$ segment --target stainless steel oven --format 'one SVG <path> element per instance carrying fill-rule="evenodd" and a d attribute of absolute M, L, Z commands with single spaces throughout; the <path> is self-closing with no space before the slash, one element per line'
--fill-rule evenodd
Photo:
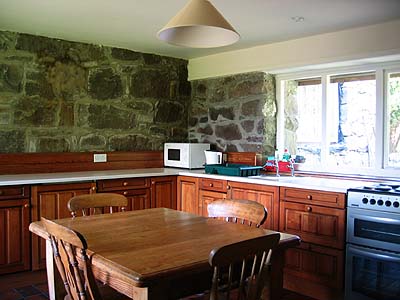
<path fill-rule="evenodd" d="M 399 185 L 390 186 L 384 185 L 377 185 L 373 188 L 367 187 L 356 189 L 350 189 L 348 193 L 346 262 L 345 293 L 345 300 L 400 300 L 400 192 Z"/>

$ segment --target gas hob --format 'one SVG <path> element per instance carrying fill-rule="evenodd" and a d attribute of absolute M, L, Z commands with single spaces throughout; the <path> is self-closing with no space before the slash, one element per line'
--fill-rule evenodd
<path fill-rule="evenodd" d="M 347 194 L 347 202 L 348 207 L 354 207 L 372 210 L 400 213 L 400 182 L 398 183 L 383 183 L 348 189 Z"/>

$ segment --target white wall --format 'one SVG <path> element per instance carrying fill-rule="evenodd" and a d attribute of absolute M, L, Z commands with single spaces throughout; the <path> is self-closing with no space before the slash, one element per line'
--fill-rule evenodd
<path fill-rule="evenodd" d="M 202 57 L 189 60 L 189 80 L 193 80 L 254 71 L 265 71 L 273 73 L 285 70 L 305 68 L 305 66 L 334 63 L 346 61 L 354 61 L 367 59 L 371 62 L 377 59 L 384 60 L 400 59 L 400 20 L 385 23 L 313 36 L 278 43 L 268 44 L 251 48 Z"/>

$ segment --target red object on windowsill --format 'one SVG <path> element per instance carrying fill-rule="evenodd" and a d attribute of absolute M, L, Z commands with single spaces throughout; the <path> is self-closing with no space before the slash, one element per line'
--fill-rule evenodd
<path fill-rule="evenodd" d="M 291 172 L 291 169 L 289 168 L 290 164 L 290 162 L 286 162 L 280 161 L 278 162 L 279 168 L 279 172 L 287 173 Z M 264 170 L 268 172 L 276 172 L 275 161 L 273 160 L 268 160 L 264 166 Z"/>

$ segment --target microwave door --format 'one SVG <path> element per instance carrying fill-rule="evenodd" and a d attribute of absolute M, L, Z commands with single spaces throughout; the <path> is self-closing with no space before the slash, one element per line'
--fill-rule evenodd
<path fill-rule="evenodd" d="M 181 149 L 168 149 L 168 160 L 171 161 L 180 161 L 181 157 Z"/>

